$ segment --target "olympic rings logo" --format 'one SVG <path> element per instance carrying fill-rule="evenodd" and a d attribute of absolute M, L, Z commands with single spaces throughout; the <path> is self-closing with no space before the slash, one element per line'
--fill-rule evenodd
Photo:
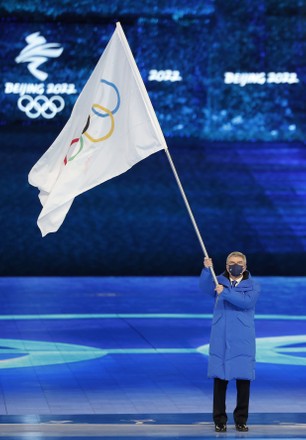
<path fill-rule="evenodd" d="M 92 142 L 96 143 L 104 141 L 109 138 L 110 138 L 114 131 L 115 124 L 113 115 L 117 112 L 120 106 L 120 95 L 118 89 L 114 83 L 102 79 L 100 82 L 109 86 L 115 91 L 116 97 L 116 104 L 114 108 L 110 110 L 103 106 L 99 104 L 93 104 L 91 108 L 93 116 L 89 115 L 81 136 L 72 140 L 70 144 L 69 149 L 75 144 L 79 144 L 78 149 L 76 152 L 71 153 L 69 159 L 67 154 L 64 159 L 64 163 L 65 165 L 76 158 L 82 150 L 84 146 L 84 142 L 83 135 Z M 89 134 L 88 130 L 92 122 L 93 117 L 104 118 L 110 117 L 110 127 L 107 133 L 102 136 L 95 138 L 90 134 Z M 96 123 L 95 126 L 96 129 Z"/>
<path fill-rule="evenodd" d="M 55 117 L 57 113 L 63 110 L 65 106 L 65 101 L 61 96 L 55 95 L 49 98 L 43 95 L 40 95 L 33 97 L 29 95 L 24 95 L 19 98 L 17 104 L 19 109 L 25 113 L 29 118 L 34 119 L 38 118 L 40 115 L 46 119 L 51 119 Z"/>

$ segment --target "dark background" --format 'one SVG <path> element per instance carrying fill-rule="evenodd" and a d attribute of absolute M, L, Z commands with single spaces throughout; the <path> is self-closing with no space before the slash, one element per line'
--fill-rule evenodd
<path fill-rule="evenodd" d="M 0 116 L 1 134 L 0 161 L 1 183 L 0 196 L 1 212 L 0 275 L 197 275 L 201 268 L 203 255 L 165 154 L 159 152 L 138 164 L 126 173 L 76 198 L 63 224 L 57 233 L 41 238 L 36 222 L 41 208 L 37 197 L 38 191 L 27 183 L 29 170 L 56 138 L 68 119 L 77 95 L 65 95 L 65 108 L 52 119 L 39 118 L 29 119 L 17 106 L 19 94 L 4 94 L 6 82 L 40 83 L 27 69 L 27 63 L 17 64 L 15 59 L 26 45 L 25 38 L 31 33 L 40 32 L 48 42 L 57 42 L 65 49 L 60 57 L 49 60 L 40 67 L 50 75 L 44 83 L 74 83 L 79 94 L 113 33 L 117 20 L 121 23 L 145 83 L 208 251 L 215 261 L 216 272 L 223 270 L 226 255 L 235 249 L 247 253 L 250 271 L 258 275 L 305 275 L 306 152 L 305 145 L 306 123 L 305 98 L 305 2 L 300 0 L 184 1 L 120 1 L 106 2 L 78 1 L 4 1 L 0 3 L 0 50 L 1 63 Z M 248 84 L 243 87 L 238 84 L 224 84 L 224 72 L 261 72 L 296 73 L 299 83 L 282 83 Z M 182 81 L 149 81 L 151 69 L 179 71 Z"/>

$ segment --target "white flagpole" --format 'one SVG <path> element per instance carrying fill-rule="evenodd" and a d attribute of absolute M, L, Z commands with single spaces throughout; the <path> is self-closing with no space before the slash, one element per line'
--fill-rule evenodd
<path fill-rule="evenodd" d="M 171 167 L 177 183 L 183 199 L 189 215 L 194 228 L 202 249 L 205 257 L 209 258 L 204 242 L 202 238 L 196 222 L 192 211 L 184 190 L 177 172 L 168 148 L 166 148 L 165 151 Z M 219 284 L 214 271 L 213 267 L 210 267 L 211 273 L 216 286 Z"/>
<path fill-rule="evenodd" d="M 164 147 L 165 151 L 179 188 L 184 201 L 192 223 L 199 241 L 205 257 L 209 258 L 208 254 L 199 230 L 185 193 L 180 180 L 174 164 L 172 159 L 165 139 L 150 99 L 134 58 L 122 28 L 120 22 L 116 22 L 116 27 L 120 36 L 124 48 L 125 48 L 128 59 L 136 80 L 141 91 L 147 108 L 149 116 L 159 136 L 161 142 Z M 218 283 L 213 267 L 210 268 L 215 284 L 218 285 Z"/>

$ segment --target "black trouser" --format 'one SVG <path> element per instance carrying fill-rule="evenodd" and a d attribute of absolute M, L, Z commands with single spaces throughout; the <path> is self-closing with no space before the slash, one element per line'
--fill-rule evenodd
<path fill-rule="evenodd" d="M 250 390 L 250 380 L 236 380 L 237 396 L 237 400 L 236 407 L 233 414 L 235 424 L 246 424 L 248 417 L 249 402 Z M 215 378 L 214 381 L 214 388 L 213 411 L 213 419 L 216 424 L 224 424 L 227 422 L 226 405 L 226 393 L 228 381 Z"/>

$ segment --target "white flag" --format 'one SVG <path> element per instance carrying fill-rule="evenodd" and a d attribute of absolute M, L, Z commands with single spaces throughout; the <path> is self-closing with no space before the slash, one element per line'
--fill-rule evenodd
<path fill-rule="evenodd" d="M 126 171 L 139 161 L 160 150 L 168 148 L 145 87 L 121 26 L 118 22 L 116 29 L 94 70 L 76 102 L 69 120 L 55 141 L 29 172 L 29 183 L 39 189 L 39 197 L 43 207 L 37 222 L 43 236 L 51 232 L 56 232 L 63 222 L 76 196 Z"/>

